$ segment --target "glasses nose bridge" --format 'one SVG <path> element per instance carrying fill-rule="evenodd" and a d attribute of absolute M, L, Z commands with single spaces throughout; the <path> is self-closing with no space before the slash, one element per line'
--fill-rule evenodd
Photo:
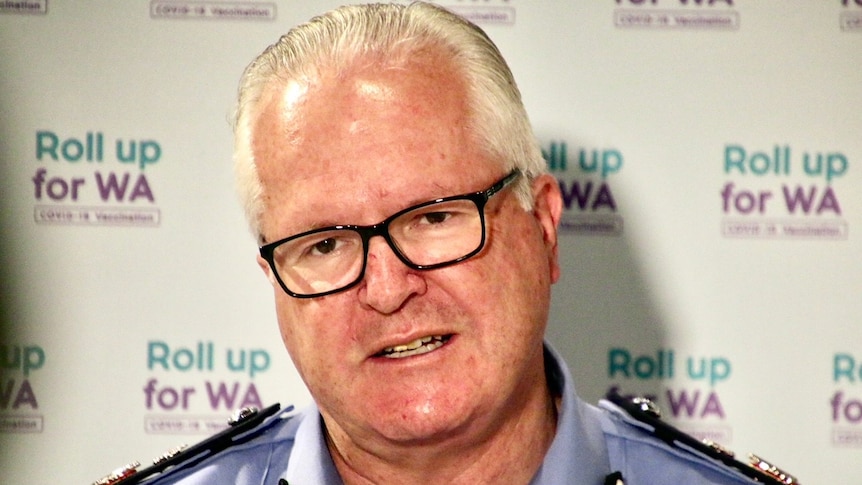
<path fill-rule="evenodd" d="M 391 218 L 371 226 L 362 226 L 357 229 L 361 236 L 363 243 L 364 250 L 363 259 L 363 268 L 367 266 L 368 254 L 370 250 L 371 238 L 378 236 L 382 237 L 392 252 L 404 263 L 412 268 L 412 264 L 398 248 L 389 230 Z"/>

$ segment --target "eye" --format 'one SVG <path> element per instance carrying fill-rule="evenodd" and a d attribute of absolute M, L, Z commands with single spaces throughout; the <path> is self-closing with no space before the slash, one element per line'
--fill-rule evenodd
<path fill-rule="evenodd" d="M 404 214 L 391 229 L 398 233 L 406 234 L 414 230 L 417 234 L 430 233 L 440 235 L 444 231 L 455 231 L 463 227 L 474 224 L 479 215 L 474 203 L 468 200 L 462 200 L 458 199 L 427 205 Z"/>
<path fill-rule="evenodd" d="M 292 264 L 308 263 L 312 261 L 320 261 L 325 259 L 338 258 L 355 252 L 357 247 L 361 248 L 361 240 L 358 234 L 351 231 L 325 231 L 300 238 L 285 246 L 284 251 L 288 261 Z"/>
<path fill-rule="evenodd" d="M 319 254 L 323 255 L 328 254 L 336 250 L 339 243 L 337 239 L 333 238 L 328 238 L 318 242 L 314 244 L 309 248 L 309 252 L 315 254 Z"/>
<path fill-rule="evenodd" d="M 439 211 L 437 212 L 431 212 L 423 214 L 421 216 L 418 220 L 419 223 L 424 224 L 440 224 L 445 222 L 452 217 L 452 213 L 448 212 Z"/>

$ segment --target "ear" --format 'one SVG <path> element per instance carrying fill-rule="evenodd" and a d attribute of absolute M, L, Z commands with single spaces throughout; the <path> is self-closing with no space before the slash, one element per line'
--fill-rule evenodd
<path fill-rule="evenodd" d="M 552 284 L 559 280 L 560 270 L 558 258 L 558 230 L 562 209 L 562 198 L 558 182 L 554 177 L 548 174 L 543 174 L 532 181 L 533 205 L 533 213 L 542 232 L 544 245 L 546 249 Z"/>

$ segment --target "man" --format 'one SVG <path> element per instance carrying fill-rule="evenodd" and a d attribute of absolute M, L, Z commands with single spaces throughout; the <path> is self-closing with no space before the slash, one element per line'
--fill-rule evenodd
<path fill-rule="evenodd" d="M 510 71 L 492 42 L 477 27 L 431 4 L 417 3 L 409 6 L 385 5 L 340 8 L 292 30 L 248 67 L 242 79 L 235 124 L 237 177 L 250 224 L 262 247 L 257 261 L 273 285 L 280 330 L 290 356 L 315 400 L 315 407 L 296 415 L 277 415 L 243 437 L 241 443 L 192 465 L 179 465 L 158 477 L 157 483 L 354 484 L 600 484 L 610 480 L 652 484 L 713 483 L 751 483 L 742 474 L 653 438 L 618 409 L 600 410 L 578 401 L 565 364 L 543 342 L 552 284 L 560 277 L 556 238 L 562 203 L 556 180 L 547 173 Z"/>

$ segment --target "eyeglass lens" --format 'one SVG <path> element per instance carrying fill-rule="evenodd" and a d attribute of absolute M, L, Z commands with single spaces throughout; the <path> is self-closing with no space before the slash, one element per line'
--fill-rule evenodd
<path fill-rule="evenodd" d="M 444 264 L 466 256 L 480 247 L 483 238 L 482 217 L 479 206 L 471 199 L 457 199 L 427 204 L 400 214 L 389 221 L 384 230 L 388 231 L 390 244 L 398 256 L 411 266 L 419 268 Z M 352 284 L 362 275 L 369 235 L 364 237 L 360 230 L 352 228 L 340 228 L 309 234 L 289 241 L 276 247 L 273 253 L 273 261 L 284 284 L 294 293 L 306 295 L 328 292 Z"/>

